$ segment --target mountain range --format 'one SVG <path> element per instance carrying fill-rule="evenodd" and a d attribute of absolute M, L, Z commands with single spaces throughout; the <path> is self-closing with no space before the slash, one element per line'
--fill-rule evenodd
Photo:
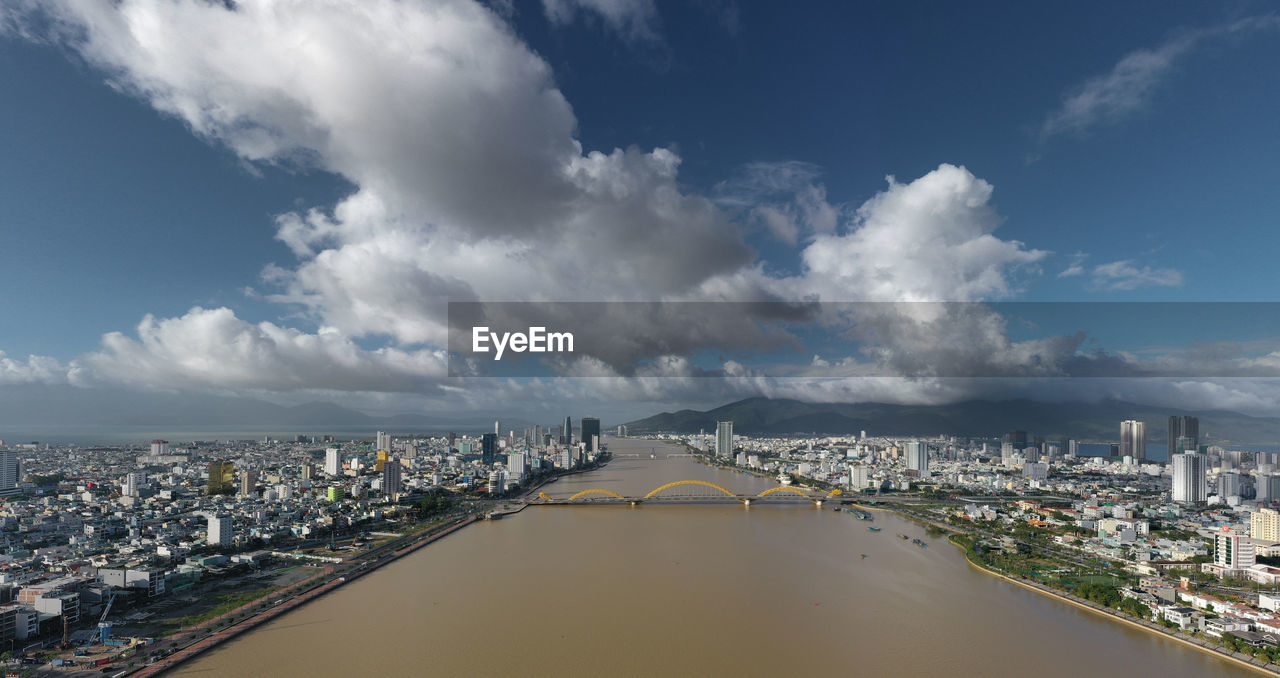
<path fill-rule="evenodd" d="M 296 428 L 302 431 L 322 431 L 327 427 L 411 428 L 428 432 L 492 430 L 493 418 L 486 413 L 462 416 L 411 413 L 377 416 L 329 402 L 318 401 L 292 405 L 282 405 L 255 398 L 182 392 L 153 392 L 125 389 L 87 389 L 61 385 L 30 385 L 20 389 L 0 389 L 0 427 L 112 426 L 208 427 L 237 426 L 258 426 Z M 526 427 L 525 422 L 513 419 L 503 422 L 516 429 Z"/>
<path fill-rule="evenodd" d="M 733 421 L 735 434 L 856 434 L 864 430 L 871 436 L 945 435 L 996 438 L 1015 428 L 1052 440 L 1071 438 L 1083 441 L 1118 441 L 1121 420 L 1134 419 L 1145 422 L 1149 443 L 1164 443 L 1169 415 L 1190 415 L 1199 417 L 1202 442 L 1217 444 L 1268 444 L 1280 441 L 1280 418 L 1256 417 L 1224 410 L 1194 411 L 1151 406 L 1115 400 L 1092 402 L 1045 402 L 1022 399 L 997 401 L 972 400 L 942 405 L 904 405 L 880 403 L 817 403 L 758 397 L 735 402 L 705 411 L 685 410 L 665 412 L 625 424 L 631 434 L 662 432 L 681 433 L 714 432 L 717 421 Z"/>

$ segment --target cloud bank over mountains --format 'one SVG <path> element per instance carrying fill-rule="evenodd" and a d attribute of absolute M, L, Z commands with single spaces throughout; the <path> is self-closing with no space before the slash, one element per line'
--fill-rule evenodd
<path fill-rule="evenodd" d="M 356 394 L 374 404 L 393 394 L 413 394 L 419 404 L 500 405 L 545 398 L 700 403 L 759 394 L 811 399 L 937 402 L 1009 389 L 1008 383 L 937 379 L 867 379 L 855 368 L 838 380 L 832 363 L 908 372 L 922 361 L 996 361 L 1017 375 L 1036 375 L 1047 360 L 1066 361 L 1083 349 L 1079 335 L 1014 342 L 996 313 L 977 305 L 972 313 L 903 319 L 859 316 L 860 339 L 879 347 L 862 355 L 816 358 L 802 378 L 764 378 L 726 358 L 720 382 L 692 378 L 700 370 L 681 352 L 658 356 L 638 377 L 602 360 L 597 379 L 452 383 L 445 374 L 446 301 L 983 301 L 1016 298 L 1053 253 L 1001 236 L 994 187 L 959 164 L 942 163 L 919 178 L 887 178 L 887 186 L 855 208 L 830 204 L 818 168 L 804 163 L 757 163 L 704 195 L 680 183 L 681 154 L 674 147 L 583 149 L 577 120 L 548 63 L 521 40 L 502 11 L 471 1 L 265 0 L 229 4 L 196 0 L 126 0 L 122 2 L 16 3 L 3 18 L 10 33 L 58 44 L 74 52 L 119 90 L 186 124 L 193 134 L 230 150 L 247 163 L 332 173 L 350 182 L 353 192 L 338 200 L 275 216 L 276 236 L 296 258 L 269 266 L 261 273 L 268 299 L 303 313 L 312 331 L 270 322 L 248 323 L 229 308 L 193 308 L 178 317 L 144 317 L 133 333 L 105 334 L 98 350 L 65 363 L 46 357 L 0 358 L 0 383 L 124 384 L 143 388 Z M 1152 85 L 1200 37 L 1190 37 L 1124 59 L 1111 74 L 1087 83 L 1044 122 L 1046 136 L 1078 130 L 1139 105 Z M 546 0 L 542 11 L 562 31 L 588 16 L 630 42 L 660 40 L 656 9 L 648 1 Z M 1182 285 L 1181 273 L 1124 259 L 1087 268 L 1076 262 L 1061 275 L 1087 274 L 1099 290 Z M 1275 403 L 1271 388 L 1173 386 L 1180 395 L 1220 403 Z M 777 274 L 747 242 L 753 228 L 798 251 L 799 270 Z M 672 345 L 715 348 L 733 343 L 694 322 L 664 326 Z"/>

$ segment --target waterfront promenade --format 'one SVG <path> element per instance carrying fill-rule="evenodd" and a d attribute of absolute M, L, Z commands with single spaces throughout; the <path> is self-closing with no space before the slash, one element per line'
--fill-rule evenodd
<path fill-rule="evenodd" d="M 469 516 L 442 527 L 438 526 L 420 533 L 408 545 L 376 559 L 347 568 L 327 568 L 315 577 L 304 581 L 303 585 L 325 576 L 338 575 L 326 582 L 293 597 L 284 600 L 187 646 L 172 654 L 127 675 L 139 677 L 147 677 L 160 675 L 205 652 L 223 643 L 293 610 L 458 530 L 474 522 L 477 517 Z M 221 621 L 234 618 L 261 604 L 256 601 L 209 621 L 197 628 L 211 628 Z"/>

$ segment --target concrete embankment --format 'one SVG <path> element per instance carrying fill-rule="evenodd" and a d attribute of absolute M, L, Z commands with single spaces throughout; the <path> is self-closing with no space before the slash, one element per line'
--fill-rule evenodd
<path fill-rule="evenodd" d="M 304 593 L 280 603 L 225 629 L 198 641 L 130 675 L 137 677 L 146 677 L 159 675 L 229 640 L 249 631 L 388 564 L 460 529 L 478 519 L 469 517 L 450 526 L 421 536 L 414 542 L 365 566 L 343 573 L 337 578 Z"/>

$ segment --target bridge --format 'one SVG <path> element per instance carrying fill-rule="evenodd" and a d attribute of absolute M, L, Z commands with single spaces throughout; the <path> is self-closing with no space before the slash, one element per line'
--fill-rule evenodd
<path fill-rule="evenodd" d="M 778 501 L 808 501 L 818 506 L 842 493 L 838 488 L 826 493 L 812 493 L 792 486 L 778 486 L 756 494 L 740 494 L 715 483 L 699 480 L 679 480 L 662 485 L 643 495 L 625 496 L 613 490 L 597 488 L 583 490 L 567 497 L 554 497 L 539 491 L 537 498 L 529 502 L 536 505 L 577 505 L 628 504 L 633 506 L 643 503 L 712 503 L 730 500 L 739 502 L 746 506 L 767 499 Z M 669 493 L 674 487 L 707 487 L 715 492 L 687 493 Z"/>

